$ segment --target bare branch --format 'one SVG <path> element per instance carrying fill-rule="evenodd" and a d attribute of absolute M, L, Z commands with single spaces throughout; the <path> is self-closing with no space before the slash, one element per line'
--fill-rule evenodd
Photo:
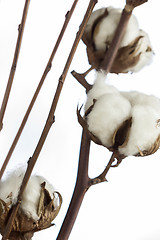
<path fill-rule="evenodd" d="M 26 0 L 23 12 L 21 23 L 18 28 L 18 36 L 15 51 L 13 60 L 12 64 L 8 81 L 6 89 L 2 103 L 0 111 L 0 131 L 2 130 L 3 126 L 3 120 L 4 116 L 8 101 L 12 85 L 16 69 L 17 64 L 20 51 L 21 45 L 24 29 L 27 16 L 29 6 L 30 2 L 30 0 Z"/>
<path fill-rule="evenodd" d="M 57 40 L 53 50 L 47 64 L 43 74 L 38 85 L 33 97 L 27 110 L 20 126 L 15 137 L 11 146 L 5 159 L 1 169 L 0 172 L 0 179 L 1 179 L 9 161 L 15 148 L 18 141 L 24 128 L 31 111 L 36 100 L 43 84 L 49 71 L 50 71 L 52 62 L 57 50 L 59 46 L 66 29 L 70 20 L 74 10 L 78 1 L 79 0 L 74 0 L 73 4 L 70 10 L 71 11 L 68 11 L 65 17 L 65 20 L 60 33 Z"/>

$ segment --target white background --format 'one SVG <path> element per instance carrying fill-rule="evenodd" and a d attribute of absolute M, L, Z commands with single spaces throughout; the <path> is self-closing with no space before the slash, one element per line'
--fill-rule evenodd
<path fill-rule="evenodd" d="M 160 151 L 149 157 L 142 158 L 130 157 L 126 158 L 118 168 L 111 169 L 107 175 L 108 183 L 103 183 L 90 188 L 86 195 L 69 240 L 93 240 L 97 239 L 120 240 L 160 240 L 160 196 L 159 192 L 160 186 Z M 0 134 L 0 166 L 4 160 L 21 122 L 46 65 L 64 21 L 64 16 L 71 7 L 72 1 L 38 0 L 31 0 L 21 50 L 11 93 L 4 120 L 4 127 Z M 58 233 L 69 204 L 74 187 L 77 169 L 80 143 L 82 130 L 77 121 L 76 112 L 77 105 L 85 102 L 85 91 L 69 73 L 73 70 L 83 72 L 89 67 L 86 54 L 85 46 L 81 41 L 79 45 L 65 82 L 55 115 L 56 121 L 53 125 L 38 159 L 34 172 L 42 175 L 50 181 L 63 196 L 63 205 L 59 214 L 55 221 L 56 226 L 35 234 L 34 239 L 55 239 Z M 27 165 L 27 161 L 34 151 L 46 120 L 59 78 L 63 70 L 68 55 L 89 1 L 80 0 L 54 60 L 51 70 L 48 75 L 18 144 L 7 168 L 6 174 L 20 166 Z M 137 90 L 160 97 L 159 81 L 160 45 L 159 23 L 160 19 L 159 12 L 160 2 L 153 0 L 135 9 L 134 13 L 138 19 L 140 27 L 149 34 L 155 54 L 152 64 L 146 67 L 136 74 L 118 75 L 108 74 L 109 81 L 120 90 Z M 0 102 L 1 104 L 7 82 L 12 61 L 18 33 L 17 29 L 20 22 L 25 0 L 0 0 Z M 94 177 L 100 174 L 111 156 L 107 149 L 92 144 L 90 158 L 90 177 Z M 111 5 L 115 7 L 123 7 L 126 1 L 112 0 L 99 0 L 95 8 L 106 7 Z M 94 80 L 94 71 L 87 78 L 91 84 Z"/>

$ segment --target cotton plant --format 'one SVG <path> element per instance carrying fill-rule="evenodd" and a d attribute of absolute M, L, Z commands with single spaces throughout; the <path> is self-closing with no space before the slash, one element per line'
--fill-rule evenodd
<path fill-rule="evenodd" d="M 13 228 L 9 239 L 17 237 L 17 239 L 30 239 L 34 232 L 50 227 L 53 224 L 51 223 L 58 213 L 60 209 L 62 201 L 62 197 L 61 197 L 60 193 L 56 192 L 54 188 L 44 177 L 37 175 L 32 175 L 26 187 L 22 198 L 21 205 L 18 211 L 16 218 L 13 223 Z M 6 179 L 0 182 L 0 230 L 2 234 L 5 228 L 5 224 L 11 209 L 16 204 L 20 188 L 24 176 L 24 172 L 22 169 L 17 171 L 12 172 Z"/>
<path fill-rule="evenodd" d="M 89 132 L 99 139 L 102 144 L 110 150 L 118 152 L 119 156 L 123 157 L 130 156 L 145 156 L 153 153 L 159 148 L 160 142 L 160 99 L 152 95 L 147 95 L 143 93 L 134 91 L 130 92 L 120 92 L 119 90 L 105 82 L 106 76 L 104 72 L 98 72 L 95 82 L 93 85 L 92 89 L 88 92 L 85 107 L 85 118 Z"/>
<path fill-rule="evenodd" d="M 86 44 L 87 48 L 88 61 L 92 66 L 93 68 L 100 69 L 104 58 L 110 46 L 116 30 L 122 13 L 122 9 L 110 7 L 102 8 L 97 10 L 93 12 L 88 22 L 83 35 L 82 40 Z M 143 68 L 143 67 L 151 62 L 153 56 L 153 52 L 149 37 L 147 33 L 139 28 L 138 22 L 135 16 L 133 14 L 130 18 L 124 35 L 120 44 L 119 49 L 113 64 L 109 72 L 118 73 L 137 72 Z"/>

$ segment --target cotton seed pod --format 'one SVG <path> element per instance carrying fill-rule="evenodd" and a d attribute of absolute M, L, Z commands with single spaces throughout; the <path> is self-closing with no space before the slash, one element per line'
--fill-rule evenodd
<path fill-rule="evenodd" d="M 160 99 L 154 96 L 134 91 L 130 92 L 121 92 L 117 89 L 112 86 L 105 83 L 105 74 L 102 72 L 97 72 L 97 77 L 93 86 L 91 90 L 87 94 L 87 100 L 85 106 L 85 115 L 83 121 L 78 114 L 79 122 L 88 129 L 91 139 L 96 143 L 104 146 L 111 151 L 118 153 L 120 158 L 128 156 L 145 156 L 150 155 L 156 152 L 160 145 Z"/>
<path fill-rule="evenodd" d="M 51 227 L 54 224 L 50 223 L 54 220 L 58 213 L 61 207 L 62 202 L 62 198 L 60 194 L 61 193 L 56 192 L 50 193 L 51 192 L 46 189 L 46 182 L 42 182 L 40 185 L 40 191 L 39 195 L 38 204 L 34 206 L 38 216 L 35 220 L 33 217 L 28 217 L 30 216 L 20 205 L 20 207 L 16 216 L 13 222 L 12 229 L 9 239 L 12 240 L 16 239 L 23 240 L 29 240 L 35 232 Z M 13 203 L 12 194 L 10 194 L 6 199 L 6 201 L 0 199 L 0 232 L 3 236 L 5 230 L 6 224 L 10 215 L 10 213 L 12 210 Z M 0 189 L 3 191 L 3 185 Z M 23 202 L 23 197 L 22 199 L 22 204 Z M 35 184 L 33 187 L 34 188 Z M 2 195 L 3 197 L 3 192 Z"/>
<path fill-rule="evenodd" d="M 107 51 L 110 46 L 112 40 L 119 22 L 122 11 L 121 9 L 117 9 L 110 7 L 104 8 L 97 10 L 92 13 L 90 18 L 88 22 L 82 38 L 83 42 L 86 44 L 87 50 L 88 60 L 91 65 L 96 69 L 101 69 L 101 64 Z M 136 18 L 132 15 L 129 21 L 123 38 L 119 49 L 113 64 L 111 68 L 110 72 L 119 74 L 117 73 L 137 72 L 146 65 L 150 63 L 153 55 L 152 49 L 148 35 L 144 31 L 140 30 Z"/>

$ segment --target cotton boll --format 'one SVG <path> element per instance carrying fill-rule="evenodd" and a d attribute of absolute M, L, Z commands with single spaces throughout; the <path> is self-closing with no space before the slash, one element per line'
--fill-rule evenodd
<path fill-rule="evenodd" d="M 29 218 L 33 218 L 31 219 L 38 220 L 39 218 L 37 211 L 38 206 L 41 190 L 41 185 L 44 181 L 46 184 L 45 188 L 49 191 L 51 198 L 53 198 L 53 194 L 54 190 L 53 186 L 44 178 L 43 177 L 34 175 L 35 176 L 31 176 L 23 194 L 22 201 L 20 208 L 27 216 Z M 7 203 L 11 201 L 11 203 L 10 207 L 16 203 L 20 187 L 23 179 L 24 174 L 24 170 L 17 175 L 17 172 L 14 172 L 8 176 L 8 178 L 4 181 L 0 182 L 0 199 L 1 199 Z M 13 194 L 12 195 L 9 199 L 8 194 L 9 196 L 11 192 Z"/>
<path fill-rule="evenodd" d="M 153 145 L 157 139 L 160 134 L 160 128 L 158 123 L 160 118 L 160 113 L 157 113 L 152 107 L 144 105 L 135 105 L 132 109 L 132 124 L 127 144 L 125 146 L 119 147 L 119 150 L 120 154 L 124 154 L 126 156 L 133 155 L 142 154 L 150 149 Z"/>
<path fill-rule="evenodd" d="M 89 63 L 96 69 L 101 69 L 103 65 L 102 64 L 105 56 L 110 46 L 114 36 L 122 14 L 122 9 L 118 9 L 111 7 L 107 7 L 109 8 L 104 8 L 97 10 L 91 14 L 91 16 L 88 22 L 82 38 L 83 42 L 87 45 L 87 54 Z M 152 49 L 148 35 L 143 31 L 139 29 L 138 21 L 134 15 L 131 15 L 122 39 L 115 59 L 109 72 L 115 73 L 119 73 L 136 72 L 151 62 L 153 55 Z"/>
<path fill-rule="evenodd" d="M 95 28 L 95 30 L 93 36 L 94 43 L 97 50 L 101 50 L 105 51 L 106 49 L 106 45 L 108 45 L 109 46 L 112 40 L 121 17 L 122 10 L 110 7 L 111 8 L 107 8 L 109 14 L 99 22 Z M 127 28 L 125 32 L 124 36 L 121 42 L 120 47 L 122 47 L 126 46 L 136 38 L 139 32 L 138 22 L 137 21 L 133 14 L 128 23 Z"/>
<path fill-rule="evenodd" d="M 128 100 L 127 100 L 122 96 L 118 93 L 117 94 L 113 93 L 108 93 L 103 95 L 96 101 L 92 110 L 87 116 L 87 118 L 88 130 L 93 133 L 96 137 L 98 137 L 103 144 L 107 147 L 111 147 L 113 144 L 113 136 L 115 132 L 121 125 L 124 121 L 130 117 L 131 106 Z"/>
<path fill-rule="evenodd" d="M 88 93 L 87 96 L 87 100 L 85 106 L 85 111 L 93 104 L 93 100 L 96 99 L 96 100 L 103 95 L 107 93 L 118 93 L 118 90 L 114 87 L 105 83 L 106 76 L 104 72 L 99 71 L 98 73 L 97 71 L 96 79 L 94 84 L 92 88 Z"/>

